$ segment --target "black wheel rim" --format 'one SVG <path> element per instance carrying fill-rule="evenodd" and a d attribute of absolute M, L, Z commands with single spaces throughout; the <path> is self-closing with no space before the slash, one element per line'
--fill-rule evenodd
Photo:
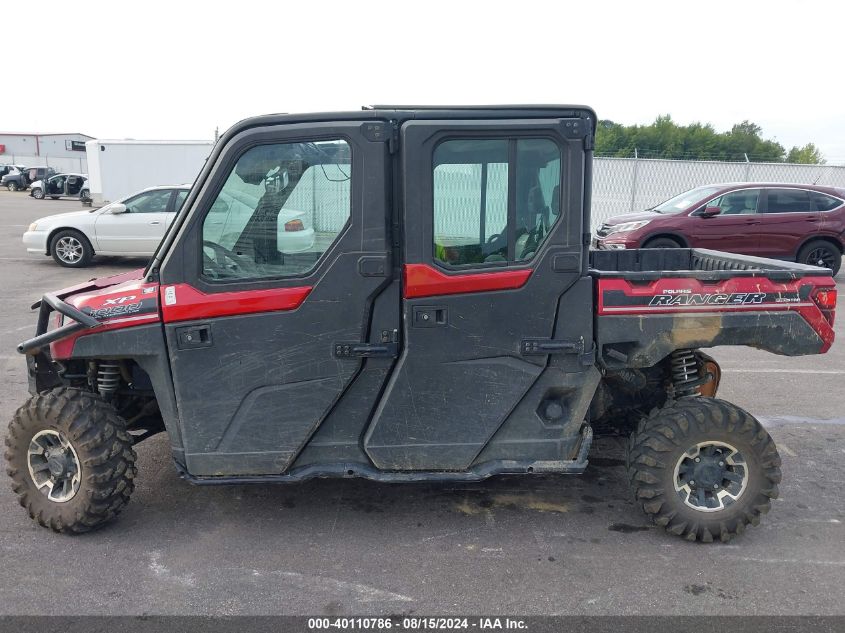
<path fill-rule="evenodd" d="M 749 478 L 746 460 L 739 450 L 727 443 L 715 441 L 699 443 L 689 448 L 677 461 L 674 473 L 674 486 L 677 494 L 687 506 L 701 512 L 716 512 L 725 509 L 735 502 L 745 492 Z"/>
<path fill-rule="evenodd" d="M 827 247 L 817 247 L 810 251 L 808 255 L 805 263 L 811 265 L 833 269 L 836 257 L 836 256 L 832 249 Z"/>

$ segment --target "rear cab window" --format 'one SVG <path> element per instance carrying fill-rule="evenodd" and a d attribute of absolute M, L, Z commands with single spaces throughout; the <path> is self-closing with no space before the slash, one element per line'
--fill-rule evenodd
<path fill-rule="evenodd" d="M 560 216 L 561 150 L 555 142 L 542 138 L 497 139 L 454 139 L 441 142 L 433 153 L 433 236 L 432 253 L 434 261 L 448 267 L 470 267 L 494 264 L 503 265 L 531 260 Z"/>

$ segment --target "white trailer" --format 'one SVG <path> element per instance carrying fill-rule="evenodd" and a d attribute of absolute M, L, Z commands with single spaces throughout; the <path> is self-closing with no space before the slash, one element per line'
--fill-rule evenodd
<path fill-rule="evenodd" d="M 117 200 L 136 191 L 152 186 L 181 184 L 193 182 L 211 151 L 214 143 L 210 141 L 148 141 L 126 140 L 98 140 L 87 141 L 86 146 L 90 191 L 93 203 L 97 206 Z"/>

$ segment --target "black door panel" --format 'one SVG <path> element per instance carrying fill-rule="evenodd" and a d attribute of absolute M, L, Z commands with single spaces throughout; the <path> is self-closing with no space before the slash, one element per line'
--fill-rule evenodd
<path fill-rule="evenodd" d="M 509 356 L 497 356 L 439 362 L 424 352 L 419 354 L 411 346 L 403 357 L 386 390 L 382 407 L 377 413 L 365 438 L 366 450 L 377 467 L 388 470 L 465 470 L 508 415 L 514 403 L 518 401 L 541 373 L 543 367 Z M 414 346 L 439 348 L 444 341 L 428 341 L 415 337 Z M 479 341 L 476 351 L 481 353 L 492 351 Z"/>
<path fill-rule="evenodd" d="M 332 350 L 338 341 L 367 340 L 371 302 L 389 281 L 383 278 L 362 277 L 354 265 L 361 253 L 349 253 L 338 257 L 297 310 L 211 319 L 203 323 L 210 326 L 211 345 L 198 349 L 179 349 L 177 331 L 186 327 L 185 321 L 166 327 L 182 423 L 187 465 L 192 475 L 283 473 L 360 368 L 362 358 L 336 358 Z M 377 398 L 377 389 L 369 397 Z"/>
<path fill-rule="evenodd" d="M 409 470 L 467 470 L 534 385 L 550 361 L 548 353 L 524 353 L 524 341 L 530 339 L 583 346 L 583 334 L 591 330 L 592 300 L 565 302 L 566 292 L 582 278 L 581 266 L 555 265 L 555 261 L 582 261 L 583 139 L 571 140 L 563 130 L 573 130 L 562 121 L 434 122 L 413 122 L 403 126 L 402 147 L 405 174 L 404 181 L 406 266 L 424 265 L 435 269 L 432 276 L 445 278 L 442 294 L 416 297 L 407 277 L 403 304 L 404 350 L 364 439 L 366 451 L 378 468 Z M 459 211 L 465 215 L 481 204 L 482 219 L 467 230 L 449 228 L 450 217 L 441 220 L 440 227 L 476 240 L 450 244 L 435 236 L 434 159 L 439 144 L 456 138 L 455 151 L 469 162 L 488 161 L 478 169 L 481 192 Z M 546 183 L 545 203 L 554 189 L 557 221 L 545 226 L 534 255 L 525 244 L 533 236 L 500 233 L 503 221 L 516 226 L 528 203 L 531 186 L 514 160 L 516 143 L 522 139 L 550 139 L 560 150 L 559 182 Z M 468 196 L 461 174 L 469 173 L 460 162 L 455 170 L 438 175 L 444 183 L 453 176 L 458 179 L 456 201 L 465 202 Z M 504 277 L 512 271 L 525 271 L 529 279 L 490 290 L 489 280 Z M 566 371 L 583 372 L 577 354 L 562 354 L 560 362 Z M 538 454 L 547 455 L 549 432 L 536 427 Z M 472 145 L 475 140 L 505 141 L 506 149 L 499 143 Z M 449 270 L 449 257 L 461 266 Z M 539 390 L 533 408 L 545 396 Z M 558 315 L 558 303 L 565 307 L 565 315 Z M 498 174 L 500 183 L 490 183 Z M 457 216 L 457 224 L 468 222 Z"/>

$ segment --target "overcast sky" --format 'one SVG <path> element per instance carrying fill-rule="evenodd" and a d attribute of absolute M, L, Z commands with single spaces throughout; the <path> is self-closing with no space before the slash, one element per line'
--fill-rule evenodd
<path fill-rule="evenodd" d="M 646 123 L 667 112 L 679 123 L 710 122 L 720 132 L 747 118 L 787 148 L 813 141 L 831 163 L 845 163 L 845 75 L 843 71 L 843 2 L 760 2 L 745 0 L 698 2 L 565 2 L 366 1 L 234 2 L 118 2 L 41 0 L 25 20 L 3 27 L 4 80 L 0 89 L 0 131 L 79 132 L 102 138 L 206 139 L 246 116 L 275 112 L 357 109 L 367 103 L 574 103 L 592 105 L 601 117 L 624 123 Z M 10 79 L 11 66 L 17 66 L 17 79 Z"/>

